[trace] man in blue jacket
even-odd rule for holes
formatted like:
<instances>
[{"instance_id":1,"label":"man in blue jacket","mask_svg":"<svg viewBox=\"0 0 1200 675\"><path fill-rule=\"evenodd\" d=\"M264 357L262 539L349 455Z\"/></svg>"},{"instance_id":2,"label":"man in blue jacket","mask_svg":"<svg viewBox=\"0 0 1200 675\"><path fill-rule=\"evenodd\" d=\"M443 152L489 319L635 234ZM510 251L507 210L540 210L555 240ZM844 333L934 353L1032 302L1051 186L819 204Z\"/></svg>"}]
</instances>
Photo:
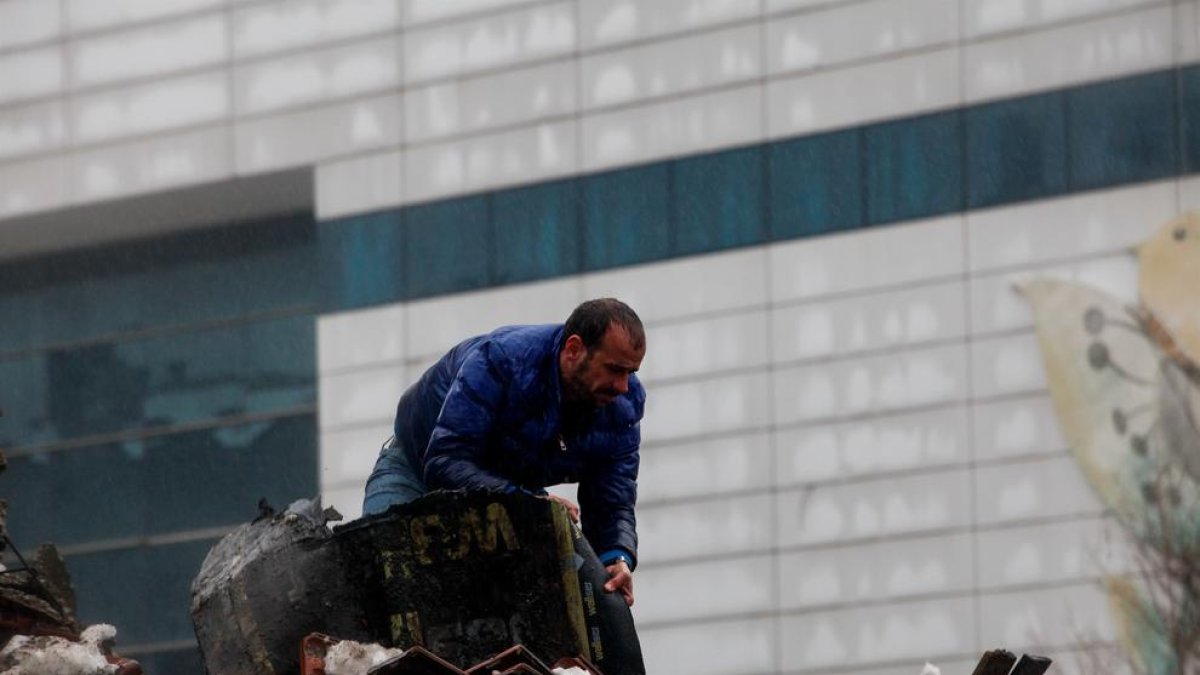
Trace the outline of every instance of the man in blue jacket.
<instances>
[{"instance_id":1,"label":"man in blue jacket","mask_svg":"<svg viewBox=\"0 0 1200 675\"><path fill-rule=\"evenodd\" d=\"M633 603L632 570L636 567L637 541L635 513L641 421L646 393L635 375L645 354L645 331L636 313L619 300L604 298L585 302L575 309L564 325L509 326L463 341L448 352L402 395L397 408L393 437L384 448L367 483L363 511L367 514L383 512L392 504L405 503L433 489L485 489L545 495L545 486L578 481L578 506L559 496L546 497L563 504L576 521L582 512L584 533L611 575L605 590L622 592L627 605Z\"/></svg>"}]
</instances>

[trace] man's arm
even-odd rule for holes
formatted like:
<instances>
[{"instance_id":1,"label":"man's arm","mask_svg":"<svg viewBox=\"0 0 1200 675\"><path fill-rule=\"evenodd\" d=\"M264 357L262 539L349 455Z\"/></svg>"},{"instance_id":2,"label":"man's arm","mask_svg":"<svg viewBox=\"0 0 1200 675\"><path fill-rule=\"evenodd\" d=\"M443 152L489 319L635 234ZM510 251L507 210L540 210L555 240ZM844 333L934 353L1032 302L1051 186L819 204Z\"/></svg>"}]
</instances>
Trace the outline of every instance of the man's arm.
<instances>
[{"instance_id":1,"label":"man's arm","mask_svg":"<svg viewBox=\"0 0 1200 675\"><path fill-rule=\"evenodd\" d=\"M510 492L520 489L513 482L483 468L482 461L488 438L491 434L503 403L506 389L511 378L508 360L495 343L486 340L465 360L450 386L424 455L424 478L429 488L469 488L498 490Z\"/></svg>"},{"instance_id":2,"label":"man's arm","mask_svg":"<svg viewBox=\"0 0 1200 675\"><path fill-rule=\"evenodd\" d=\"M580 483L579 497L583 518L584 534L597 552L611 577L605 588L609 591L621 590L627 604L633 605L632 571L636 566L637 539L635 511L639 462L640 429L638 424L634 424L622 435L615 455L584 482Z\"/></svg>"}]
</instances>

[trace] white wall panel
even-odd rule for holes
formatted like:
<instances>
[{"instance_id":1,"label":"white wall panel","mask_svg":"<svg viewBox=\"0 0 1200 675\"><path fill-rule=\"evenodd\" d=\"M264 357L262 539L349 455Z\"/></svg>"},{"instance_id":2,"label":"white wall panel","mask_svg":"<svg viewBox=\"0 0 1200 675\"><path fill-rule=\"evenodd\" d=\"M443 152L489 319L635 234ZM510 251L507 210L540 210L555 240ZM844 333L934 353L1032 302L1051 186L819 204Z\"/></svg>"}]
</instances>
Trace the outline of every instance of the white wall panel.
<instances>
[{"instance_id":1,"label":"white wall panel","mask_svg":"<svg viewBox=\"0 0 1200 675\"><path fill-rule=\"evenodd\" d=\"M61 156L53 155L21 162L0 165L0 216L10 216L53 208L63 205L66 199L64 171L64 162Z\"/></svg>"},{"instance_id":2,"label":"white wall panel","mask_svg":"<svg viewBox=\"0 0 1200 675\"><path fill-rule=\"evenodd\" d=\"M902 659L928 659L943 655L975 652L975 616L970 598L955 598L848 609L814 614L798 614L781 619L782 633L791 637L782 643L783 669L788 672L804 669L841 668L854 664L873 663Z\"/></svg>"},{"instance_id":3,"label":"white wall panel","mask_svg":"<svg viewBox=\"0 0 1200 675\"><path fill-rule=\"evenodd\" d=\"M856 352L892 347L912 346L928 342L962 337L966 332L963 285L961 280L894 291L888 291L823 302L777 307L772 315L773 356L776 363L825 357L842 356Z\"/></svg>"},{"instance_id":4,"label":"white wall panel","mask_svg":"<svg viewBox=\"0 0 1200 675\"><path fill-rule=\"evenodd\" d=\"M744 619L734 621L710 622L680 626L663 626L639 627L639 636L647 673L686 673L690 675L736 675L772 671L775 667L775 632L771 619ZM635 604L635 617L638 611Z\"/></svg>"},{"instance_id":5,"label":"white wall panel","mask_svg":"<svg viewBox=\"0 0 1200 675\"><path fill-rule=\"evenodd\" d=\"M544 65L469 78L449 81L408 89L404 95L407 143L417 143L444 136L478 132L482 130L570 114L576 110L575 63L565 60Z\"/></svg>"},{"instance_id":6,"label":"white wall panel","mask_svg":"<svg viewBox=\"0 0 1200 675\"><path fill-rule=\"evenodd\" d=\"M493 12L500 8L530 3L532 0L456 0L452 3L441 0L399 0L402 24L406 27L410 27L433 21L443 21L485 12Z\"/></svg>"},{"instance_id":7,"label":"white wall panel","mask_svg":"<svg viewBox=\"0 0 1200 675\"><path fill-rule=\"evenodd\" d=\"M772 376L776 422L783 425L820 419L887 412L962 400L967 396L966 353L962 345L939 347L778 370Z\"/></svg>"},{"instance_id":8,"label":"white wall panel","mask_svg":"<svg viewBox=\"0 0 1200 675\"><path fill-rule=\"evenodd\" d=\"M762 71L760 55L761 29L757 24L712 32L625 49L583 56L580 63L582 103L585 110L677 94L758 78Z\"/></svg>"},{"instance_id":9,"label":"white wall panel","mask_svg":"<svg viewBox=\"0 0 1200 675\"><path fill-rule=\"evenodd\" d=\"M404 65L407 81L411 83L513 65L532 60L570 53L576 43L575 11L570 2L524 8L509 12L468 19L451 24L411 30L404 35Z\"/></svg>"},{"instance_id":10,"label":"white wall panel","mask_svg":"<svg viewBox=\"0 0 1200 675\"><path fill-rule=\"evenodd\" d=\"M70 107L71 136L74 143L90 143L216 121L230 117L232 105L230 100L228 72L222 69L188 76L160 80L125 88L72 96Z\"/></svg>"},{"instance_id":11,"label":"white wall panel","mask_svg":"<svg viewBox=\"0 0 1200 675\"><path fill-rule=\"evenodd\" d=\"M238 122L235 129L237 169L239 173L252 173L311 163L315 161L356 151L398 145L400 138L400 106L398 94L377 98L363 99L327 107Z\"/></svg>"},{"instance_id":12,"label":"white wall panel","mask_svg":"<svg viewBox=\"0 0 1200 675\"><path fill-rule=\"evenodd\" d=\"M780 604L783 611L817 606L895 600L911 596L969 591L973 582L974 557L970 534L957 534L945 536L869 543L855 546L818 549L781 555L779 569Z\"/></svg>"},{"instance_id":13,"label":"white wall panel","mask_svg":"<svg viewBox=\"0 0 1200 675\"><path fill-rule=\"evenodd\" d=\"M432 356L439 357L447 350L468 337L486 333L504 325L521 324L563 323L582 298L579 293L579 280L572 278L517 285L412 302L407 305L408 353L410 357Z\"/></svg>"},{"instance_id":14,"label":"white wall panel","mask_svg":"<svg viewBox=\"0 0 1200 675\"><path fill-rule=\"evenodd\" d=\"M345 486L334 488L322 488L321 496L323 506L328 507L333 506L343 517L343 522L348 522L361 516L361 510L364 493L363 486Z\"/></svg>"},{"instance_id":15,"label":"white wall panel","mask_svg":"<svg viewBox=\"0 0 1200 675\"><path fill-rule=\"evenodd\" d=\"M644 442L724 432L761 429L768 423L768 378L765 372L725 377L703 381L653 386L647 388L646 410L641 429Z\"/></svg>"},{"instance_id":16,"label":"white wall panel","mask_svg":"<svg viewBox=\"0 0 1200 675\"><path fill-rule=\"evenodd\" d=\"M1004 399L972 405L974 439L973 448L975 460L983 462L1033 455L1059 454L1067 449L1049 394L1040 393L1013 399Z\"/></svg>"},{"instance_id":17,"label":"white wall panel","mask_svg":"<svg viewBox=\"0 0 1200 675\"><path fill-rule=\"evenodd\" d=\"M8 0L0 4L0 49L8 49L55 38L61 33L60 3L43 0Z\"/></svg>"},{"instance_id":18,"label":"white wall panel","mask_svg":"<svg viewBox=\"0 0 1200 675\"><path fill-rule=\"evenodd\" d=\"M793 136L952 107L961 104L958 49L950 48L872 63L771 81L767 85L767 136L772 139Z\"/></svg>"},{"instance_id":19,"label":"white wall panel","mask_svg":"<svg viewBox=\"0 0 1200 675\"><path fill-rule=\"evenodd\" d=\"M698 563L641 568L636 572L635 601L635 617L640 625L671 620L705 618L767 610L771 607L774 594L770 557L760 556L753 558L709 561Z\"/></svg>"},{"instance_id":20,"label":"white wall panel","mask_svg":"<svg viewBox=\"0 0 1200 675\"><path fill-rule=\"evenodd\" d=\"M763 138L760 85L755 84L737 89L705 94L585 117L582 122L583 170L589 171L758 142Z\"/></svg>"},{"instance_id":21,"label":"white wall panel","mask_svg":"<svg viewBox=\"0 0 1200 675\"><path fill-rule=\"evenodd\" d=\"M1181 179L1178 183L1178 190L1179 210L1200 210L1200 177Z\"/></svg>"},{"instance_id":22,"label":"white wall panel","mask_svg":"<svg viewBox=\"0 0 1200 675\"><path fill-rule=\"evenodd\" d=\"M966 408L954 407L946 409L830 424L807 424L798 429L778 431L775 446L778 457L773 474L778 485L791 486L892 472L965 464L969 456L968 420Z\"/></svg>"},{"instance_id":23,"label":"white wall panel","mask_svg":"<svg viewBox=\"0 0 1200 675\"><path fill-rule=\"evenodd\" d=\"M123 26L174 15L199 11L224 4L224 0L107 0L103 3L92 0L65 0L67 30L72 33L76 33L116 26ZM55 4L50 1L43 4Z\"/></svg>"},{"instance_id":24,"label":"white wall panel","mask_svg":"<svg viewBox=\"0 0 1200 675\"><path fill-rule=\"evenodd\" d=\"M637 509L639 544L639 565L659 564L665 561L768 550L773 540L772 499L770 495L761 494L741 497L725 497L677 504L643 505Z\"/></svg>"},{"instance_id":25,"label":"white wall panel","mask_svg":"<svg viewBox=\"0 0 1200 675\"><path fill-rule=\"evenodd\" d=\"M767 433L760 432L700 440L693 440L667 445L643 443L640 454L641 464L639 474L639 503L649 504L666 499L673 499L751 490L760 490L768 487L771 479L770 445Z\"/></svg>"},{"instance_id":26,"label":"white wall panel","mask_svg":"<svg viewBox=\"0 0 1200 675\"><path fill-rule=\"evenodd\" d=\"M323 433L330 432L353 426L365 425L384 430L385 434L378 442L385 440L395 413L396 404L407 385L405 365L391 364L384 366L373 366L365 369L322 375L319 385L319 426Z\"/></svg>"},{"instance_id":27,"label":"white wall panel","mask_svg":"<svg viewBox=\"0 0 1200 675\"><path fill-rule=\"evenodd\" d=\"M1023 33L1013 37L966 45L964 53L965 98L969 103L1017 95L1170 66L1174 59L1171 7L1162 7L1034 33Z\"/></svg>"},{"instance_id":28,"label":"white wall panel","mask_svg":"<svg viewBox=\"0 0 1200 675\"><path fill-rule=\"evenodd\" d=\"M978 533L978 564L980 589L992 589L1029 584L1068 583L1094 579L1101 574L1121 574L1134 570L1134 559L1126 539L1115 523L1095 517L1082 520L985 531Z\"/></svg>"},{"instance_id":29,"label":"white wall panel","mask_svg":"<svg viewBox=\"0 0 1200 675\"><path fill-rule=\"evenodd\" d=\"M762 247L738 250L585 275L582 280L584 296L589 298L610 296L620 298L632 307L644 322L650 324L699 314L742 309L765 305L767 300L765 268L766 252Z\"/></svg>"},{"instance_id":30,"label":"white wall panel","mask_svg":"<svg viewBox=\"0 0 1200 675\"><path fill-rule=\"evenodd\" d=\"M403 154L398 149L317 164L315 172L316 218L320 220L398 206L403 202L404 193L403 168Z\"/></svg>"},{"instance_id":31,"label":"white wall panel","mask_svg":"<svg viewBox=\"0 0 1200 675\"><path fill-rule=\"evenodd\" d=\"M55 46L40 48L0 55L0 103L59 93L63 88L64 79L62 53L59 47Z\"/></svg>"},{"instance_id":32,"label":"white wall panel","mask_svg":"<svg viewBox=\"0 0 1200 675\"><path fill-rule=\"evenodd\" d=\"M1101 503L1087 483L1077 462L1069 454L1055 457L1035 459L1019 463L979 468L976 472L974 491L976 521L981 524L993 524L1069 516L1096 515L1101 511Z\"/></svg>"},{"instance_id":33,"label":"white wall panel","mask_svg":"<svg viewBox=\"0 0 1200 675\"><path fill-rule=\"evenodd\" d=\"M396 0L278 0L274 2L254 4L235 9L232 18L233 47L237 58L324 43L354 36L384 31L397 27L399 22Z\"/></svg>"},{"instance_id":34,"label":"white wall panel","mask_svg":"<svg viewBox=\"0 0 1200 675\"><path fill-rule=\"evenodd\" d=\"M233 177L231 132L228 126L222 125L150 138L78 153L72 157L69 166L68 187L71 201L80 203Z\"/></svg>"},{"instance_id":35,"label":"white wall panel","mask_svg":"<svg viewBox=\"0 0 1200 675\"><path fill-rule=\"evenodd\" d=\"M61 146L65 139L65 132L63 105L62 100L51 100L20 107L0 109L0 158L7 158L21 155L46 154Z\"/></svg>"},{"instance_id":36,"label":"white wall panel","mask_svg":"<svg viewBox=\"0 0 1200 675\"><path fill-rule=\"evenodd\" d=\"M319 316L317 320L317 371L322 375L349 369L402 360L405 354L406 307L403 303L388 305Z\"/></svg>"},{"instance_id":37,"label":"white wall panel","mask_svg":"<svg viewBox=\"0 0 1200 675\"><path fill-rule=\"evenodd\" d=\"M1093 254L1126 251L1149 236L1176 213L1176 181L1166 181L1108 190L1090 191L1075 195L992 209L969 212L966 217L970 267L972 271L992 270L1006 267L1073 259Z\"/></svg>"},{"instance_id":38,"label":"white wall panel","mask_svg":"<svg viewBox=\"0 0 1200 675\"><path fill-rule=\"evenodd\" d=\"M952 216L848 234L842 234L771 246L768 252L772 282L771 297L776 302L812 298L835 293L884 287L961 275L964 270L962 217Z\"/></svg>"},{"instance_id":39,"label":"white wall panel","mask_svg":"<svg viewBox=\"0 0 1200 675\"><path fill-rule=\"evenodd\" d=\"M1138 266L1136 257L1131 250L1075 263L1064 263L1012 272L973 278L970 282L972 317L972 334L979 335L1032 327L1033 318L1030 304L1017 290L1017 285L1039 279L1059 279L1103 291L1119 301L1129 304L1136 302Z\"/></svg>"},{"instance_id":40,"label":"white wall panel","mask_svg":"<svg viewBox=\"0 0 1200 675\"><path fill-rule=\"evenodd\" d=\"M728 370L760 367L767 364L767 316L764 310L715 318L692 320L686 322L652 325L647 330L647 356L638 375L646 383L655 383L661 380Z\"/></svg>"},{"instance_id":41,"label":"white wall panel","mask_svg":"<svg viewBox=\"0 0 1200 675\"><path fill-rule=\"evenodd\" d=\"M1175 14L1173 18L1176 44L1175 61L1180 64L1191 64L1200 59L1200 3L1184 1L1176 3L1173 7Z\"/></svg>"},{"instance_id":42,"label":"white wall panel","mask_svg":"<svg viewBox=\"0 0 1200 675\"><path fill-rule=\"evenodd\" d=\"M980 596L979 603L980 638L985 645L1049 645L1069 647L1093 640L1112 640L1116 638L1111 611L1103 590L1099 585L1088 584L1019 592L1000 593Z\"/></svg>"},{"instance_id":43,"label":"white wall panel","mask_svg":"<svg viewBox=\"0 0 1200 675\"><path fill-rule=\"evenodd\" d=\"M933 46L954 43L958 37L959 0L869 0L773 20L767 27L768 71L771 75L792 71L804 71L830 67L856 60L881 57Z\"/></svg>"},{"instance_id":44,"label":"white wall panel","mask_svg":"<svg viewBox=\"0 0 1200 675\"><path fill-rule=\"evenodd\" d=\"M227 57L227 23L224 13L216 13L172 23L110 33L69 43L67 48L70 82L73 87L85 87L216 64L224 62Z\"/></svg>"},{"instance_id":45,"label":"white wall panel","mask_svg":"<svg viewBox=\"0 0 1200 675\"><path fill-rule=\"evenodd\" d=\"M573 119L480 136L412 148L405 153L406 200L419 201L527 182L574 173L578 171L577 146L577 124Z\"/></svg>"},{"instance_id":46,"label":"white wall panel","mask_svg":"<svg viewBox=\"0 0 1200 675\"><path fill-rule=\"evenodd\" d=\"M982 339L972 342L970 349L972 376L971 385L972 395L976 398L982 398L1023 393L1040 392L1046 388L1046 382L1041 350L1036 337L1032 332L1022 334Z\"/></svg>"},{"instance_id":47,"label":"white wall panel","mask_svg":"<svg viewBox=\"0 0 1200 675\"><path fill-rule=\"evenodd\" d=\"M355 427L320 434L320 478L322 489L346 487L357 488L361 494L382 447L392 434L392 422L381 419L378 424Z\"/></svg>"},{"instance_id":48,"label":"white wall panel","mask_svg":"<svg viewBox=\"0 0 1200 675\"><path fill-rule=\"evenodd\" d=\"M314 50L278 59L236 66L234 72L234 87L237 112L241 115L255 114L299 105L396 88L400 84L399 38L390 36L379 39L357 42L348 46L318 51Z\"/></svg>"},{"instance_id":49,"label":"white wall panel","mask_svg":"<svg viewBox=\"0 0 1200 675\"><path fill-rule=\"evenodd\" d=\"M1047 24L1084 20L1088 17L1123 10L1137 6L1154 4L1157 0L1029 0L1017 2L1010 0L963 0L963 20L966 38L972 39L994 34L1036 29Z\"/></svg>"},{"instance_id":50,"label":"white wall panel","mask_svg":"<svg viewBox=\"0 0 1200 675\"><path fill-rule=\"evenodd\" d=\"M778 493L778 545L785 547L898 535L967 526L970 522L970 474L964 469L873 481L866 481L807 488Z\"/></svg>"},{"instance_id":51,"label":"white wall panel","mask_svg":"<svg viewBox=\"0 0 1200 675\"><path fill-rule=\"evenodd\" d=\"M636 0L588 0L579 3L581 34L581 45L585 49L668 35L751 18L758 14L758 2L743 0L657 0L653 2L643 2Z\"/></svg>"}]
</instances>

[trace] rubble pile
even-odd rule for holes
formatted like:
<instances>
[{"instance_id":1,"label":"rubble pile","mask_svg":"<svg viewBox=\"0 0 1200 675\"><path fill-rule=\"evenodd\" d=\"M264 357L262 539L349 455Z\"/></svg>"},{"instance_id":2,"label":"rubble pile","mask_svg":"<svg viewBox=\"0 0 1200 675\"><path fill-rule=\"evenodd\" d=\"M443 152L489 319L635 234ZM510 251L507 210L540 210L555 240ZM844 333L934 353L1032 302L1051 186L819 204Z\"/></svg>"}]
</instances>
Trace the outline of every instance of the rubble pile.
<instances>
[{"instance_id":1,"label":"rubble pile","mask_svg":"<svg viewBox=\"0 0 1200 675\"><path fill-rule=\"evenodd\" d=\"M111 644L116 635L116 629L112 625L98 624L85 629L79 642L56 636L37 636L17 635L12 637L0 652L0 673L7 675L116 675L123 672L121 666L109 661L106 645Z\"/></svg>"}]
</instances>

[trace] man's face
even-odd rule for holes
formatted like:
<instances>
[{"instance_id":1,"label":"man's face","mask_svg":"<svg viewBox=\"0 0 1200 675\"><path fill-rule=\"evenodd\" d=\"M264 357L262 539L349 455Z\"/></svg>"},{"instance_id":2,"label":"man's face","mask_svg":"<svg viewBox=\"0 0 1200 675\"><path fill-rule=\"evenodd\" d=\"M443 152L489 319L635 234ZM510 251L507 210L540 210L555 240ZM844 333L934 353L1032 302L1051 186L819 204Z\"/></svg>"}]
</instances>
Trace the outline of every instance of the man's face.
<instances>
[{"instance_id":1,"label":"man's face","mask_svg":"<svg viewBox=\"0 0 1200 675\"><path fill-rule=\"evenodd\" d=\"M620 326L610 325L599 344L588 352L578 335L570 336L564 346L560 363L565 393L569 400L588 403L596 407L604 406L628 391L629 377L639 369L645 353L645 345L635 348L627 332Z\"/></svg>"}]
</instances>

